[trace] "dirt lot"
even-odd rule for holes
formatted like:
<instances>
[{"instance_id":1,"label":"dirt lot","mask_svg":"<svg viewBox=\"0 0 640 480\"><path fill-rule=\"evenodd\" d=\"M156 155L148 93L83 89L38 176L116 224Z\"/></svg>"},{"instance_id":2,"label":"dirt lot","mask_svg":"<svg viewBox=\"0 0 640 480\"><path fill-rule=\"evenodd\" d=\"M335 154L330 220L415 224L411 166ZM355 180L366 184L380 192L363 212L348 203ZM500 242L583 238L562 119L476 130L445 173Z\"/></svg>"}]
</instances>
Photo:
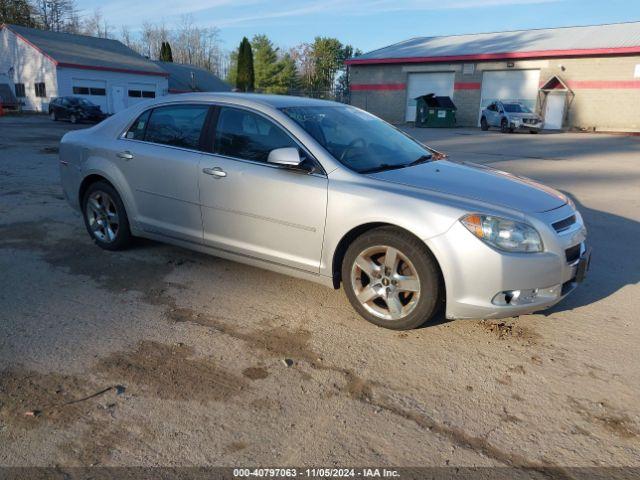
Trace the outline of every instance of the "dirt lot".
<instances>
[{"instance_id":1,"label":"dirt lot","mask_svg":"<svg viewBox=\"0 0 640 480\"><path fill-rule=\"evenodd\" d=\"M547 313L500 321L445 321L408 333L391 332L370 325L354 314L342 292L192 252L146 241L123 253L107 253L92 245L78 215L64 202L58 182L56 143L69 126L37 117L0 117L0 466L138 465L407 466L640 466L640 174L640 138L579 134L506 135L468 130L417 130L413 133L457 159L480 162L538 179L571 194L585 216L595 254L589 278L574 295Z\"/></svg>"}]
</instances>

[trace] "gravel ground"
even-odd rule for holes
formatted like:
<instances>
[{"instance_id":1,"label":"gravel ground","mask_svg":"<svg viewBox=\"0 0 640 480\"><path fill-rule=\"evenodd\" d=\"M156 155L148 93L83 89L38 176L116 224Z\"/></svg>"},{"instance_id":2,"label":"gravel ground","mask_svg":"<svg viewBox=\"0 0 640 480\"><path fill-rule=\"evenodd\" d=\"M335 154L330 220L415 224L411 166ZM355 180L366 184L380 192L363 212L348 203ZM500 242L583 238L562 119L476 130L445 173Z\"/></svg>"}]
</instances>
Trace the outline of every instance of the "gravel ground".
<instances>
[{"instance_id":1,"label":"gravel ground","mask_svg":"<svg viewBox=\"0 0 640 480\"><path fill-rule=\"evenodd\" d=\"M640 138L581 134L506 135L474 130L411 130L416 136L449 153L452 159L489 164L543 181L570 194L585 216L594 252L591 274L576 293L548 312L500 321L443 321L412 332L391 332L368 324L353 312L342 292L167 245L142 241L126 252L108 253L92 245L80 218L64 201L59 184L56 150L59 137L72 126L33 116L0 118L0 466L140 465L145 466L237 465L308 466L503 466L550 467L640 466L640 277Z\"/></svg>"}]
</instances>

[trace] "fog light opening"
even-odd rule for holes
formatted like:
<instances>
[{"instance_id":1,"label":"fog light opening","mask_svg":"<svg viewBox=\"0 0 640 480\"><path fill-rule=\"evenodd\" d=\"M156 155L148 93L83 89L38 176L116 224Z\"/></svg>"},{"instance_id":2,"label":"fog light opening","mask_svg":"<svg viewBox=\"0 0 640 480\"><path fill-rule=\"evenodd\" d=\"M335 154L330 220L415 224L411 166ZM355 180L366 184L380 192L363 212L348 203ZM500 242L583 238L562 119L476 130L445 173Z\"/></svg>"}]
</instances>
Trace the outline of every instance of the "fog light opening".
<instances>
[{"instance_id":1,"label":"fog light opening","mask_svg":"<svg viewBox=\"0 0 640 480\"><path fill-rule=\"evenodd\" d=\"M525 305L537 302L537 301L552 300L558 298L561 293L561 285L556 285L551 287L530 289L509 290L500 292L494 296L492 302L494 305L505 306L514 306Z\"/></svg>"}]
</instances>

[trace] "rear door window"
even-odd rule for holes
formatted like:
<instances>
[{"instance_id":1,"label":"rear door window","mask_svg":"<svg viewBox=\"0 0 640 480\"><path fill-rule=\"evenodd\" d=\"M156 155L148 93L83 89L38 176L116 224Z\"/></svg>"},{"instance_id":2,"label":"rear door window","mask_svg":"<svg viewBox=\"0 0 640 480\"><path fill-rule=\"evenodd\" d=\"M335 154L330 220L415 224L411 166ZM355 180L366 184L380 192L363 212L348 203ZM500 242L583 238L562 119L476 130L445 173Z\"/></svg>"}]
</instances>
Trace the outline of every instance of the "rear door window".
<instances>
[{"instance_id":1,"label":"rear door window","mask_svg":"<svg viewBox=\"0 0 640 480\"><path fill-rule=\"evenodd\" d=\"M257 114L241 109L222 107L219 113L214 144L214 153L230 157L255 161L266 162L269 154L274 149L290 147L298 148L296 142L281 128L272 122Z\"/></svg>"},{"instance_id":2,"label":"rear door window","mask_svg":"<svg viewBox=\"0 0 640 480\"><path fill-rule=\"evenodd\" d=\"M203 105L173 105L153 109L146 123L144 135L144 141L172 146L198 150L200 149L200 139L202 130L210 107ZM138 130L142 126L137 126ZM130 138L128 134L126 138Z\"/></svg>"}]
</instances>

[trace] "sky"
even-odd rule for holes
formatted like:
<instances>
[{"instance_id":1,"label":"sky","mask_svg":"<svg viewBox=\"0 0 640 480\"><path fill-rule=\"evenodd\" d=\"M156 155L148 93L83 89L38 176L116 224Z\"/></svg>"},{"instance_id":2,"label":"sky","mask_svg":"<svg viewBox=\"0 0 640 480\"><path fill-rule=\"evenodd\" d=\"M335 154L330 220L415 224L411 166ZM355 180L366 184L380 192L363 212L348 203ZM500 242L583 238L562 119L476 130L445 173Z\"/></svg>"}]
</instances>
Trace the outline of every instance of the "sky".
<instances>
[{"instance_id":1,"label":"sky","mask_svg":"<svg viewBox=\"0 0 640 480\"><path fill-rule=\"evenodd\" d=\"M332 36L365 52L417 36L430 36L622 22L640 21L640 1L636 0L186 0L76 0L80 13L89 16L98 6L109 23L114 26L114 33L118 33L121 25L126 25L134 32L139 31L143 22L165 23L168 28L175 28L183 15L191 15L196 24L203 27L217 27L225 49L230 50L237 47L243 36L251 38L254 34L265 33L279 46L285 48L311 41L317 36Z\"/></svg>"}]
</instances>

